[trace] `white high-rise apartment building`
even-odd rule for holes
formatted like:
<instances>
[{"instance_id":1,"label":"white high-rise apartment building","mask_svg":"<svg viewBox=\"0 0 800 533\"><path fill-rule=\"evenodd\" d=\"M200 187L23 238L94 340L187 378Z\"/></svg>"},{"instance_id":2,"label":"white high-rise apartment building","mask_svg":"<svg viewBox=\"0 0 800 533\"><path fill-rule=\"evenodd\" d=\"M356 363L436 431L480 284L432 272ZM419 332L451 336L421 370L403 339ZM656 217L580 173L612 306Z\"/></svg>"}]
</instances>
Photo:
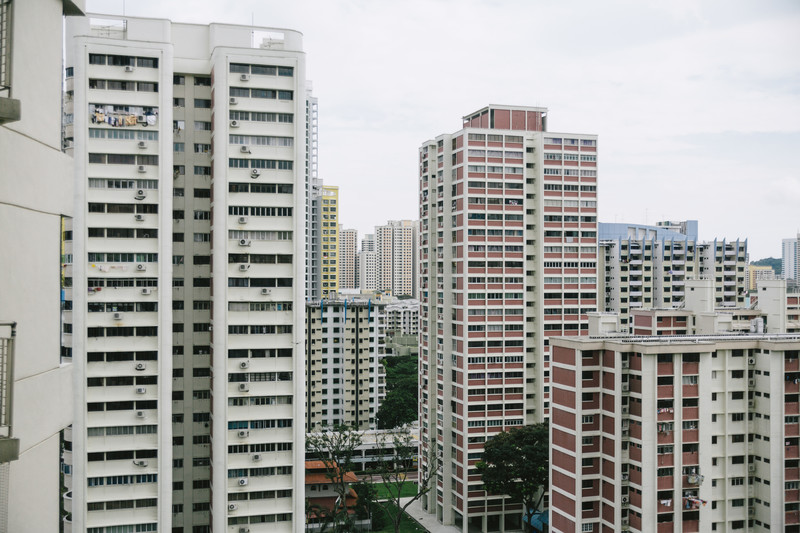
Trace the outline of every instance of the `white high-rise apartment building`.
<instances>
[{"instance_id":1,"label":"white high-rise apartment building","mask_svg":"<svg viewBox=\"0 0 800 533\"><path fill-rule=\"evenodd\" d=\"M546 132L546 108L492 105L464 117L462 129L425 142L419 152L420 216L419 240L420 296L420 436L422 465L433 452L439 457L440 470L436 489L423 499L423 507L440 522L471 531L521 530L522 504L484 492L475 467L487 439L502 431L543 420L549 416L549 336L578 336L588 331L587 313L597 308L597 137L593 135Z\"/></svg>"},{"instance_id":2,"label":"white high-rise apartment building","mask_svg":"<svg viewBox=\"0 0 800 533\"><path fill-rule=\"evenodd\" d=\"M375 251L362 251L359 252L357 261L358 265L358 289L372 291L377 290L376 265L377 260Z\"/></svg>"},{"instance_id":3,"label":"white high-rise apartment building","mask_svg":"<svg viewBox=\"0 0 800 533\"><path fill-rule=\"evenodd\" d=\"M304 373L302 352L304 300L308 115L302 35L290 30L214 24L206 26L130 17L95 16L68 22L66 138L73 141L76 172L75 211L67 253L72 253L70 302L75 384L71 463L72 517L76 531L169 531L173 528L195 531L297 531L304 518L303 438Z\"/></svg>"},{"instance_id":4,"label":"white high-rise apartment building","mask_svg":"<svg viewBox=\"0 0 800 533\"><path fill-rule=\"evenodd\" d=\"M375 251L375 234L365 234L362 240L361 249L363 251Z\"/></svg>"},{"instance_id":5,"label":"white high-rise apartment building","mask_svg":"<svg viewBox=\"0 0 800 533\"><path fill-rule=\"evenodd\" d=\"M377 289L390 292L394 296L406 295L415 296L416 292L416 277L414 271L416 260L417 235L415 222L410 220L402 220L400 221L389 221L384 225L375 227L376 277Z\"/></svg>"},{"instance_id":6,"label":"white high-rise apartment building","mask_svg":"<svg viewBox=\"0 0 800 533\"><path fill-rule=\"evenodd\" d=\"M339 289L353 289L357 287L357 256L357 230L340 228L339 233Z\"/></svg>"},{"instance_id":7,"label":"white high-rise apartment building","mask_svg":"<svg viewBox=\"0 0 800 533\"><path fill-rule=\"evenodd\" d=\"M307 82L306 109L306 143L307 147L306 170L306 189L305 193L306 209L306 224L305 233L306 249L305 253L306 291L306 300L320 299L320 279L321 260L320 255L322 182L318 177L318 98L311 96L311 82Z\"/></svg>"},{"instance_id":8,"label":"white high-rise apartment building","mask_svg":"<svg viewBox=\"0 0 800 533\"><path fill-rule=\"evenodd\" d=\"M0 532L31 533L59 530L61 503L68 509L72 498L68 488L62 494L59 471L62 452L68 456L70 447L63 448L62 433L72 422L72 365L67 353L60 354L61 338L69 336L69 328L61 322L60 276L67 275L61 268L63 220L72 214L72 158L62 151L61 131L63 31L64 15L82 15L84 1L55 0L37 1L0 1Z\"/></svg>"},{"instance_id":9,"label":"white high-rise apartment building","mask_svg":"<svg viewBox=\"0 0 800 533\"><path fill-rule=\"evenodd\" d=\"M800 232L797 237L782 240L782 275L784 279L792 279L800 282Z\"/></svg>"}]
</instances>

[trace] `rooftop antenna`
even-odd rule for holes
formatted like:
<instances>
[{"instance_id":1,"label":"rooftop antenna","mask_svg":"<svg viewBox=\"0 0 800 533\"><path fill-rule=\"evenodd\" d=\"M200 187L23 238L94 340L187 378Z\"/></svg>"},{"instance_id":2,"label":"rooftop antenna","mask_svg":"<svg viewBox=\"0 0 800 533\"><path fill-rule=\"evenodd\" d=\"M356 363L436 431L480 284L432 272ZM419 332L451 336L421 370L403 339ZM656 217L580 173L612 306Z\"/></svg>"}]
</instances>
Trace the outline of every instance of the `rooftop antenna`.
<instances>
[{"instance_id":1,"label":"rooftop antenna","mask_svg":"<svg viewBox=\"0 0 800 533\"><path fill-rule=\"evenodd\" d=\"M123 18L125 15L125 0L122 0L122 12Z\"/></svg>"}]
</instances>

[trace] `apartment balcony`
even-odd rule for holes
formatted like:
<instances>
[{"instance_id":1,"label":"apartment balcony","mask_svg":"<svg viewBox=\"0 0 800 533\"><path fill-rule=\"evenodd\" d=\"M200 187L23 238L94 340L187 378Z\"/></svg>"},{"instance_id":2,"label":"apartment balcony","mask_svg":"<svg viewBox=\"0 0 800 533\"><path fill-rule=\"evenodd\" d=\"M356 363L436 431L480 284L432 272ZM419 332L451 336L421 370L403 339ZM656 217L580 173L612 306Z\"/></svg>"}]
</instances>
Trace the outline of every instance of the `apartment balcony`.
<instances>
[{"instance_id":1,"label":"apartment balcony","mask_svg":"<svg viewBox=\"0 0 800 533\"><path fill-rule=\"evenodd\" d=\"M682 531L685 533L697 533L700 531L699 526L699 520L692 520L688 521L682 521Z\"/></svg>"},{"instance_id":2,"label":"apartment balcony","mask_svg":"<svg viewBox=\"0 0 800 533\"><path fill-rule=\"evenodd\" d=\"M63 498L64 511L71 514L72 512L72 491L67 491L69 492L64 493Z\"/></svg>"},{"instance_id":3,"label":"apartment balcony","mask_svg":"<svg viewBox=\"0 0 800 533\"><path fill-rule=\"evenodd\" d=\"M19 440L13 437L13 432L14 368L14 348L16 337L16 322L0 322L0 463L10 462L19 459Z\"/></svg>"},{"instance_id":4,"label":"apartment balcony","mask_svg":"<svg viewBox=\"0 0 800 533\"><path fill-rule=\"evenodd\" d=\"M674 530L674 522L659 522L657 526L657 533L672 533ZM670 507L668 510L673 511L674 509Z\"/></svg>"},{"instance_id":5,"label":"apartment balcony","mask_svg":"<svg viewBox=\"0 0 800 533\"><path fill-rule=\"evenodd\" d=\"M787 459L795 459L800 458L800 447L796 445L792 446L785 446L785 453L784 457Z\"/></svg>"}]
</instances>

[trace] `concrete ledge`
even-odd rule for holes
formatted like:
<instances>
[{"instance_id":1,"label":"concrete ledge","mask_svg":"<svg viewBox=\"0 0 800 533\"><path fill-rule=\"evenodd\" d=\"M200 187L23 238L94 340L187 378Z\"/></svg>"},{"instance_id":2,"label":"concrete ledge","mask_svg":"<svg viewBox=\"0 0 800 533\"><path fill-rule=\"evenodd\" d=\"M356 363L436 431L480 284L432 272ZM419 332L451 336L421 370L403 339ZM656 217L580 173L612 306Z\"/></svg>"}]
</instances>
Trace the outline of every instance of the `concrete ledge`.
<instances>
[{"instance_id":1,"label":"concrete ledge","mask_svg":"<svg viewBox=\"0 0 800 533\"><path fill-rule=\"evenodd\" d=\"M0 463L4 463L17 460L19 457L19 440L14 438L0 438Z\"/></svg>"},{"instance_id":2,"label":"concrete ledge","mask_svg":"<svg viewBox=\"0 0 800 533\"><path fill-rule=\"evenodd\" d=\"M19 100L10 98L0 97L0 124L19 121L21 118L21 103Z\"/></svg>"}]
</instances>

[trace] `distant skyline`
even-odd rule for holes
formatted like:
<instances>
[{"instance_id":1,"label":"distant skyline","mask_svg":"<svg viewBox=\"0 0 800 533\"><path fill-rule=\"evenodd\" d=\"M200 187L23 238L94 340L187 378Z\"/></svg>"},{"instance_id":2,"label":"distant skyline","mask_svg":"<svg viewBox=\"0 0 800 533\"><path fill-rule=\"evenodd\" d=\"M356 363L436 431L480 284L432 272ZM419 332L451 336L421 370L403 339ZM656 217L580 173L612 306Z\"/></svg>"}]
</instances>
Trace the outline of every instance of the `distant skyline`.
<instances>
[{"instance_id":1,"label":"distant skyline","mask_svg":"<svg viewBox=\"0 0 800 533\"><path fill-rule=\"evenodd\" d=\"M340 186L341 224L364 235L388 220L418 219L417 149L426 140L461 127L460 117L491 103L548 107L548 130L599 134L599 220L653 224L661 219L698 219L700 240L748 238L751 259L781 256L781 239L795 235L800 227L800 72L800 3L788 0L770 2L677 0L672 2L483 0L409 0L401 3L378 0L260 0L220 1L87 0L87 12L134 16L167 18L177 22L251 24L296 29L304 34L308 78L319 101L319 174L325 184Z\"/></svg>"}]
</instances>

